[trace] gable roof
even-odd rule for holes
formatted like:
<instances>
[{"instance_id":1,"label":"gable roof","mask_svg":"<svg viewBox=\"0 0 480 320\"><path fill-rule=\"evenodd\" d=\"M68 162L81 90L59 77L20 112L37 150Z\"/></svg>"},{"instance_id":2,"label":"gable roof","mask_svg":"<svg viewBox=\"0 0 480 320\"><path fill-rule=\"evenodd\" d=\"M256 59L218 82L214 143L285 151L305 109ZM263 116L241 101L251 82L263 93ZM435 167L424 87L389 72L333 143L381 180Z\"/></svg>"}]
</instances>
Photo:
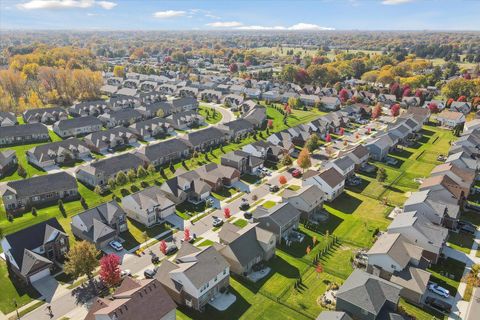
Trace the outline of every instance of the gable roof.
<instances>
[{"instance_id":1,"label":"gable roof","mask_svg":"<svg viewBox=\"0 0 480 320\"><path fill-rule=\"evenodd\" d=\"M345 178L339 171L332 167L328 169L321 172L320 171L319 178L320 178L324 181L331 187L333 188L337 186L345 180Z\"/></svg>"},{"instance_id":2,"label":"gable roof","mask_svg":"<svg viewBox=\"0 0 480 320\"><path fill-rule=\"evenodd\" d=\"M47 190L52 192L57 191L61 191L68 190L77 189L77 182L75 178L69 174L65 172L52 173L54 174L38 176L21 180L11 181L7 182L7 190L14 191L17 197L30 196L41 194L45 193Z\"/></svg>"},{"instance_id":3,"label":"gable roof","mask_svg":"<svg viewBox=\"0 0 480 320\"><path fill-rule=\"evenodd\" d=\"M419 260L422 256L423 249L412 244L405 237L399 233L385 233L381 235L370 249L367 254L368 255L385 254L392 258L402 269L406 267L412 258Z\"/></svg>"},{"instance_id":4,"label":"gable roof","mask_svg":"<svg viewBox=\"0 0 480 320\"><path fill-rule=\"evenodd\" d=\"M298 219L300 217L300 213L291 203L286 202L284 203L280 203L268 209L262 206L258 206L252 213L252 214L255 219L259 219L264 217L268 217L280 226L283 226L289 222L294 219Z\"/></svg>"},{"instance_id":5,"label":"gable roof","mask_svg":"<svg viewBox=\"0 0 480 320\"><path fill-rule=\"evenodd\" d=\"M0 127L0 138L4 138L15 137L15 138L20 137L43 134L41 135L48 135L48 128L44 124L38 123L34 123L32 124L28 124L9 126Z\"/></svg>"},{"instance_id":6,"label":"gable roof","mask_svg":"<svg viewBox=\"0 0 480 320\"><path fill-rule=\"evenodd\" d=\"M101 128L102 124L101 122L98 118L91 116L87 116L83 117L80 117L68 119L61 120L56 123L55 125L61 130L66 130L83 127L90 126L100 126Z\"/></svg>"}]
</instances>

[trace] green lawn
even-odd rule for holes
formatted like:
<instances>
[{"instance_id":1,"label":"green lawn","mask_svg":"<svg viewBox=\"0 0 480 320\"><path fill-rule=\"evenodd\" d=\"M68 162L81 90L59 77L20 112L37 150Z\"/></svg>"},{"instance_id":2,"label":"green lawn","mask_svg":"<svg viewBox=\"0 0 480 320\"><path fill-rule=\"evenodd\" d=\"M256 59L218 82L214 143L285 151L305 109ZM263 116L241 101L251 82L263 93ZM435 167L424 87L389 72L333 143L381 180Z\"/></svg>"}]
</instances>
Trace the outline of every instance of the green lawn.
<instances>
[{"instance_id":1,"label":"green lawn","mask_svg":"<svg viewBox=\"0 0 480 320\"><path fill-rule=\"evenodd\" d=\"M244 219L238 219L232 223L238 227L242 228L248 225L248 221Z\"/></svg>"},{"instance_id":2,"label":"green lawn","mask_svg":"<svg viewBox=\"0 0 480 320\"><path fill-rule=\"evenodd\" d=\"M211 194L212 196L221 201L231 197L237 193L237 191L233 188L226 188L224 187L219 190L215 192L212 191Z\"/></svg>"},{"instance_id":3,"label":"green lawn","mask_svg":"<svg viewBox=\"0 0 480 320\"><path fill-rule=\"evenodd\" d=\"M198 109L198 113L205 118L205 121L210 124L215 124L221 121L222 119L222 114L219 112L208 106L202 105L200 105Z\"/></svg>"},{"instance_id":4,"label":"green lawn","mask_svg":"<svg viewBox=\"0 0 480 320\"><path fill-rule=\"evenodd\" d=\"M40 297L40 294L32 288L27 289L17 288L12 282L9 277L7 267L5 262L0 259L0 288L1 286L0 295L0 311L7 314L15 310L14 303L14 299L17 303L18 307L20 307Z\"/></svg>"},{"instance_id":5,"label":"green lawn","mask_svg":"<svg viewBox=\"0 0 480 320\"><path fill-rule=\"evenodd\" d=\"M267 201L266 201L261 205L267 209L274 207L277 203L273 201L269 200Z\"/></svg>"},{"instance_id":6,"label":"green lawn","mask_svg":"<svg viewBox=\"0 0 480 320\"><path fill-rule=\"evenodd\" d=\"M448 241L448 245L454 249L458 250L467 254L469 254L474 241L474 236L470 234L459 232L459 233L450 231L449 234Z\"/></svg>"},{"instance_id":7,"label":"green lawn","mask_svg":"<svg viewBox=\"0 0 480 320\"><path fill-rule=\"evenodd\" d=\"M424 320L445 319L445 316L439 312L427 307L421 308L410 303L406 301L402 298L400 298L399 304L399 308L403 309L407 314L413 317L417 320Z\"/></svg>"},{"instance_id":8,"label":"green lawn","mask_svg":"<svg viewBox=\"0 0 480 320\"><path fill-rule=\"evenodd\" d=\"M432 265L427 271L431 272L431 281L437 283L443 287L449 290L451 295L455 296L460 282L462 278L465 267L465 263L456 260L451 258L447 258L439 261L436 265Z\"/></svg>"}]
</instances>

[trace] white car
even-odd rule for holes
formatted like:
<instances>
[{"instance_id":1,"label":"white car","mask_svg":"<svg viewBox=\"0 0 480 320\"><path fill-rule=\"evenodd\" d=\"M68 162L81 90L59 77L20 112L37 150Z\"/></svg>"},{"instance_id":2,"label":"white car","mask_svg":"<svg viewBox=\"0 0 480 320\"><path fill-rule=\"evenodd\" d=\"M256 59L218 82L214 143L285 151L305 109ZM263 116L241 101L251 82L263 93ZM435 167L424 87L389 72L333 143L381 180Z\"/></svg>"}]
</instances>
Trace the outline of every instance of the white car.
<instances>
[{"instance_id":1,"label":"white car","mask_svg":"<svg viewBox=\"0 0 480 320\"><path fill-rule=\"evenodd\" d=\"M450 297L449 290L448 290L438 285L438 284L431 283L428 285L428 289L434 293L443 297L448 298Z\"/></svg>"},{"instance_id":2,"label":"white car","mask_svg":"<svg viewBox=\"0 0 480 320\"><path fill-rule=\"evenodd\" d=\"M125 278L127 276L131 276L131 271L128 269L124 269L126 270L122 270L120 274L121 276L121 278Z\"/></svg>"},{"instance_id":3,"label":"white car","mask_svg":"<svg viewBox=\"0 0 480 320\"><path fill-rule=\"evenodd\" d=\"M118 251L122 251L123 249L123 247L121 243L115 240L114 240L110 242L109 241L109 246L113 248L114 250Z\"/></svg>"}]
</instances>

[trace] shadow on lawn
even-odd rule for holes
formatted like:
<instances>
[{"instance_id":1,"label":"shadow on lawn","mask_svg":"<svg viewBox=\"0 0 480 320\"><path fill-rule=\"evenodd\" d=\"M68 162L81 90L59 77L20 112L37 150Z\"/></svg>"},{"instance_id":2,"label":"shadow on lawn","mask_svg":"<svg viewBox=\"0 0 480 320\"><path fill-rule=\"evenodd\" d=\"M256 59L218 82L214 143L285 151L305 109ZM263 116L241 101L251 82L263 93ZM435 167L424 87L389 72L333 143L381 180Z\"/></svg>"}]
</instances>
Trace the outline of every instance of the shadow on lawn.
<instances>
[{"instance_id":1,"label":"shadow on lawn","mask_svg":"<svg viewBox=\"0 0 480 320\"><path fill-rule=\"evenodd\" d=\"M425 136L429 136L429 137L435 134L435 132L433 131L422 128L419 133Z\"/></svg>"},{"instance_id":2,"label":"shadow on lawn","mask_svg":"<svg viewBox=\"0 0 480 320\"><path fill-rule=\"evenodd\" d=\"M353 186L345 184L345 188L348 190L350 190L356 193L362 193L365 189L371 182L368 180L362 178L361 176L357 175L357 177L361 179L361 183L359 185Z\"/></svg>"},{"instance_id":3,"label":"shadow on lawn","mask_svg":"<svg viewBox=\"0 0 480 320\"><path fill-rule=\"evenodd\" d=\"M363 201L358 198L355 197L348 193L344 192L328 205L332 208L340 211L347 214L353 214L356 210L362 203ZM330 215L331 219L332 215ZM332 231L334 230L329 230Z\"/></svg>"},{"instance_id":4,"label":"shadow on lawn","mask_svg":"<svg viewBox=\"0 0 480 320\"><path fill-rule=\"evenodd\" d=\"M390 154L406 159L407 159L414 153L404 149L396 149L395 151Z\"/></svg>"},{"instance_id":5,"label":"shadow on lawn","mask_svg":"<svg viewBox=\"0 0 480 320\"><path fill-rule=\"evenodd\" d=\"M230 287L229 292L235 295L236 299L235 303L226 310L222 312L215 309L207 304L203 313L199 312L189 308L182 306L178 308L184 314L193 319L204 320L209 320L216 319L220 320L239 319L252 305L237 291L234 288Z\"/></svg>"}]
</instances>

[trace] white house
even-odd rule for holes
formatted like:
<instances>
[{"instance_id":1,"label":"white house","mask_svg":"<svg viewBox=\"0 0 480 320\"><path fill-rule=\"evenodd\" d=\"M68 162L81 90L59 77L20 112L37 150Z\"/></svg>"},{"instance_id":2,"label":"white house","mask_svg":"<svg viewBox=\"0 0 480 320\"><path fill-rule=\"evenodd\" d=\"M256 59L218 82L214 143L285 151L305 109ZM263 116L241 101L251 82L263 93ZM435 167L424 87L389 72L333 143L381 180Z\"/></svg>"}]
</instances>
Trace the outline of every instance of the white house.
<instances>
[{"instance_id":1,"label":"white house","mask_svg":"<svg viewBox=\"0 0 480 320\"><path fill-rule=\"evenodd\" d=\"M441 125L445 127L453 128L458 125L460 125L465 122L465 116L463 113L454 111L444 110L436 116L437 121L440 122Z\"/></svg>"},{"instance_id":2,"label":"white house","mask_svg":"<svg viewBox=\"0 0 480 320\"><path fill-rule=\"evenodd\" d=\"M332 167L328 169L321 172L310 170L306 171L303 176L302 186L313 185L317 185L326 195L326 201L332 201L343 192L345 182L345 178L339 171Z\"/></svg>"}]
</instances>

